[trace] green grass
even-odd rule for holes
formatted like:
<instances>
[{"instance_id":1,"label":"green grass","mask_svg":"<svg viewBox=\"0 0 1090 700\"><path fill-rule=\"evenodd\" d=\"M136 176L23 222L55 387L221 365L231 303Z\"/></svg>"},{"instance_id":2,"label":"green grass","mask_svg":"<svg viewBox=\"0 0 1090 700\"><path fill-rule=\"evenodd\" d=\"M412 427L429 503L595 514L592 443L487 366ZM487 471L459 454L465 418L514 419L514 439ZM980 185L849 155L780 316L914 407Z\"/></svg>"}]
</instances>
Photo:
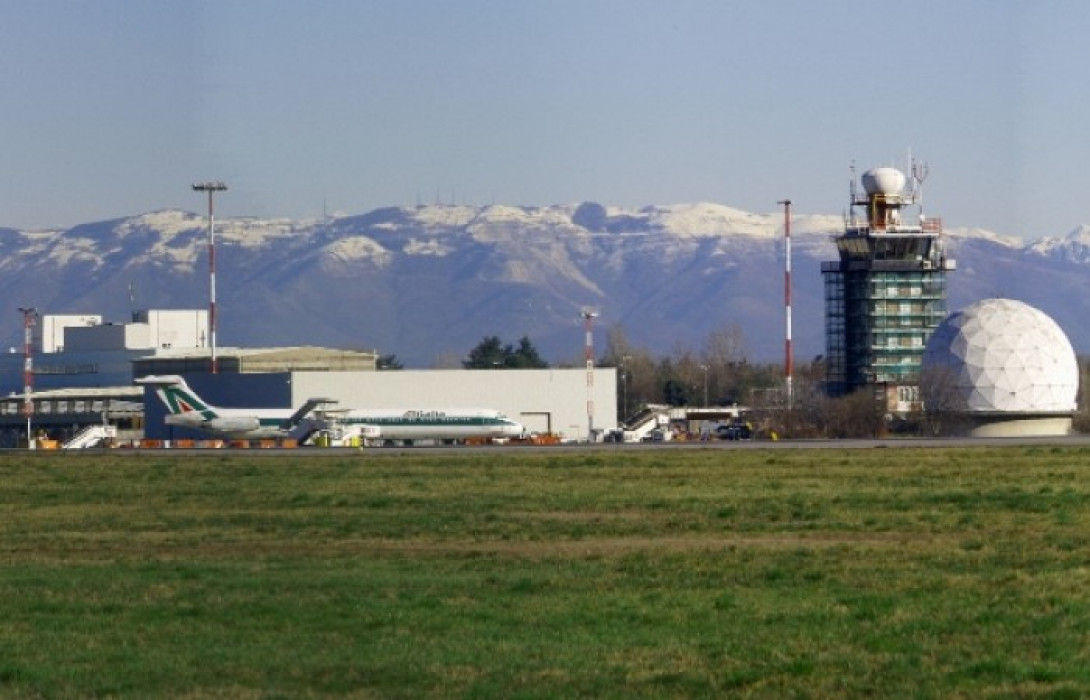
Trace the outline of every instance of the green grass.
<instances>
[{"instance_id":1,"label":"green grass","mask_svg":"<svg viewBox=\"0 0 1090 700\"><path fill-rule=\"evenodd\" d=\"M976 449L553 451L485 454L346 452L343 457L135 454L9 454L0 463L0 697L430 697L1079 698L1090 694L1090 449L1013 447Z\"/></svg>"}]
</instances>

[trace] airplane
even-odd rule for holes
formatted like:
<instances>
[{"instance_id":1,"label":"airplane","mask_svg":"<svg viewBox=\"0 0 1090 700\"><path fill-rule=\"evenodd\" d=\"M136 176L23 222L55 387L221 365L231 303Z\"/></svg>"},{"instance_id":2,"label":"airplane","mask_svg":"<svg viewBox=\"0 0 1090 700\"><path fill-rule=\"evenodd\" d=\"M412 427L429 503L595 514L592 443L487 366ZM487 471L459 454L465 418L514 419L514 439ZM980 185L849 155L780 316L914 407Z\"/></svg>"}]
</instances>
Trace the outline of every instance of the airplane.
<instances>
[{"instance_id":1,"label":"airplane","mask_svg":"<svg viewBox=\"0 0 1090 700\"><path fill-rule=\"evenodd\" d=\"M403 441L432 440L448 441L475 438L510 438L525 435L525 427L493 409L325 409L321 408L336 401L312 397L297 409L259 408L220 408L203 401L188 385L182 377L175 375L150 375L134 380L137 384L153 386L168 412L164 422L232 438L296 437L326 422L334 422L345 428L359 430L364 437Z\"/></svg>"},{"instance_id":2,"label":"airplane","mask_svg":"<svg viewBox=\"0 0 1090 700\"><path fill-rule=\"evenodd\" d=\"M256 408L222 408L207 403L178 375L150 375L134 380L136 384L155 387L157 395L168 411L164 419L166 424L193 429L231 439L268 438L278 438L289 437L308 415L322 405L332 401L325 399L310 399L298 409Z\"/></svg>"}]
</instances>

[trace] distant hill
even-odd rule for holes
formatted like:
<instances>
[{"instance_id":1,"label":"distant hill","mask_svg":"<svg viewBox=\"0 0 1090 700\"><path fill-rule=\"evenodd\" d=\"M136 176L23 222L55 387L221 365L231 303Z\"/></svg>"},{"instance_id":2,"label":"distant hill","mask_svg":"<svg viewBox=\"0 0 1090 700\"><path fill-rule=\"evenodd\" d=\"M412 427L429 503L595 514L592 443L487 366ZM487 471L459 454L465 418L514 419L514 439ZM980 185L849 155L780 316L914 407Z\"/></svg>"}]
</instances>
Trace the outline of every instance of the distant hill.
<instances>
[{"instance_id":1,"label":"distant hill","mask_svg":"<svg viewBox=\"0 0 1090 700\"><path fill-rule=\"evenodd\" d=\"M580 309L590 306L600 311L599 330L620 323L634 344L665 354L682 344L698 350L710 331L734 324L742 327L754 361L780 360L783 346L783 213L755 214L712 203L651 206L634 211L585 202L565 207L431 206L380 209L359 215L309 221L245 218L217 218L217 292L220 346L313 344L396 353L410 368L461 359L487 334L511 341L527 334L550 363L581 361L583 342ZM9 301L11 315L0 336L10 346L21 346L22 326L16 307L30 304L47 313L102 313L108 320L125 321L132 308L206 308L208 296L206 220L201 215L178 211L161 211L55 231L0 230L0 290ZM1043 239L1027 244L979 230L949 230L947 244L959 267L948 276L951 309L991 295L1018 298L1048 313L1061 325L1079 352L1090 352L1090 325L1082 322L1090 292L1090 228L1080 227L1065 237ZM795 353L801 362L825 352L821 261L837 259L832 240L843 224L840 216L798 216L792 222Z\"/></svg>"}]
</instances>

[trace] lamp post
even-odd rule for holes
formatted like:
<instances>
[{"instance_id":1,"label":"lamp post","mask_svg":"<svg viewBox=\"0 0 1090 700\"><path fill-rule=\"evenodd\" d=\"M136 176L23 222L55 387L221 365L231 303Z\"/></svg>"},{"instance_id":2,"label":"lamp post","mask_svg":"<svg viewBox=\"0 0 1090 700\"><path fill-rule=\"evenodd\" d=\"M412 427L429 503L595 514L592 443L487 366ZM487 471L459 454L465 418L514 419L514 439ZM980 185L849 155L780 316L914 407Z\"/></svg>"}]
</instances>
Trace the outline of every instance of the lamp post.
<instances>
[{"instance_id":1,"label":"lamp post","mask_svg":"<svg viewBox=\"0 0 1090 700\"><path fill-rule=\"evenodd\" d=\"M703 405L706 409L708 406L708 377L709 367L706 363L699 366L703 370L704 376L704 387L703 385L704 393L704 400Z\"/></svg>"},{"instance_id":2,"label":"lamp post","mask_svg":"<svg viewBox=\"0 0 1090 700\"><path fill-rule=\"evenodd\" d=\"M23 410L26 420L27 448L35 449L35 442L32 435L32 418L33 414L32 387L33 383L32 338L32 329L35 324L38 313L35 307L21 307L17 309L23 314L24 320L24 397Z\"/></svg>"},{"instance_id":3,"label":"lamp post","mask_svg":"<svg viewBox=\"0 0 1090 700\"><path fill-rule=\"evenodd\" d=\"M211 373L218 374L218 366L216 352L216 331L217 327L216 310L215 255L214 234L214 193L228 190L226 185L222 181L209 181L193 184L191 188L195 191L207 192L208 202L208 248L209 270L209 311L208 324L209 340L211 351Z\"/></svg>"},{"instance_id":4,"label":"lamp post","mask_svg":"<svg viewBox=\"0 0 1090 700\"><path fill-rule=\"evenodd\" d=\"M626 362L631 359L631 355L622 355L621 359L622 381L622 423L626 422L628 413L627 400L627 395L628 375L626 366Z\"/></svg>"},{"instance_id":5,"label":"lamp post","mask_svg":"<svg viewBox=\"0 0 1090 700\"><path fill-rule=\"evenodd\" d=\"M584 309L581 314L584 321L585 335L585 356L587 375L587 406L588 428L588 442L595 442L594 421L593 381L594 373L593 334L593 321L599 314L591 309Z\"/></svg>"}]
</instances>

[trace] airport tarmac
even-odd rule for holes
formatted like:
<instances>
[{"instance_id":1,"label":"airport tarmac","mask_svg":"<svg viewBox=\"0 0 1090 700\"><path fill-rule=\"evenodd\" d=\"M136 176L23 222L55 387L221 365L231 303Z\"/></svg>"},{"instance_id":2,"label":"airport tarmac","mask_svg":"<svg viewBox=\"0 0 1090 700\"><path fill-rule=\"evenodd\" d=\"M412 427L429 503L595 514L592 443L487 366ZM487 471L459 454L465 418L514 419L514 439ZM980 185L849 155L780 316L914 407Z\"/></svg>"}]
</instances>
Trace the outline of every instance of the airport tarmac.
<instances>
[{"instance_id":1,"label":"airport tarmac","mask_svg":"<svg viewBox=\"0 0 1090 700\"><path fill-rule=\"evenodd\" d=\"M752 440L675 441L630 443L568 443L557 445L484 445L478 446L446 445L346 448L326 448L306 447L285 449L269 448L264 449L118 448L91 448L74 452L84 454L110 454L120 456L140 456L172 454L187 455L214 454L237 454L252 457L295 457L306 458L339 457L355 454L360 456L423 453L489 454L498 453L547 453L652 451L707 450L866 449L922 449L988 447L1090 447L1090 433L1064 436L993 438L879 438L872 439ZM8 453L19 452L44 455L58 454L57 450L28 450L20 448L1 450Z\"/></svg>"}]
</instances>

